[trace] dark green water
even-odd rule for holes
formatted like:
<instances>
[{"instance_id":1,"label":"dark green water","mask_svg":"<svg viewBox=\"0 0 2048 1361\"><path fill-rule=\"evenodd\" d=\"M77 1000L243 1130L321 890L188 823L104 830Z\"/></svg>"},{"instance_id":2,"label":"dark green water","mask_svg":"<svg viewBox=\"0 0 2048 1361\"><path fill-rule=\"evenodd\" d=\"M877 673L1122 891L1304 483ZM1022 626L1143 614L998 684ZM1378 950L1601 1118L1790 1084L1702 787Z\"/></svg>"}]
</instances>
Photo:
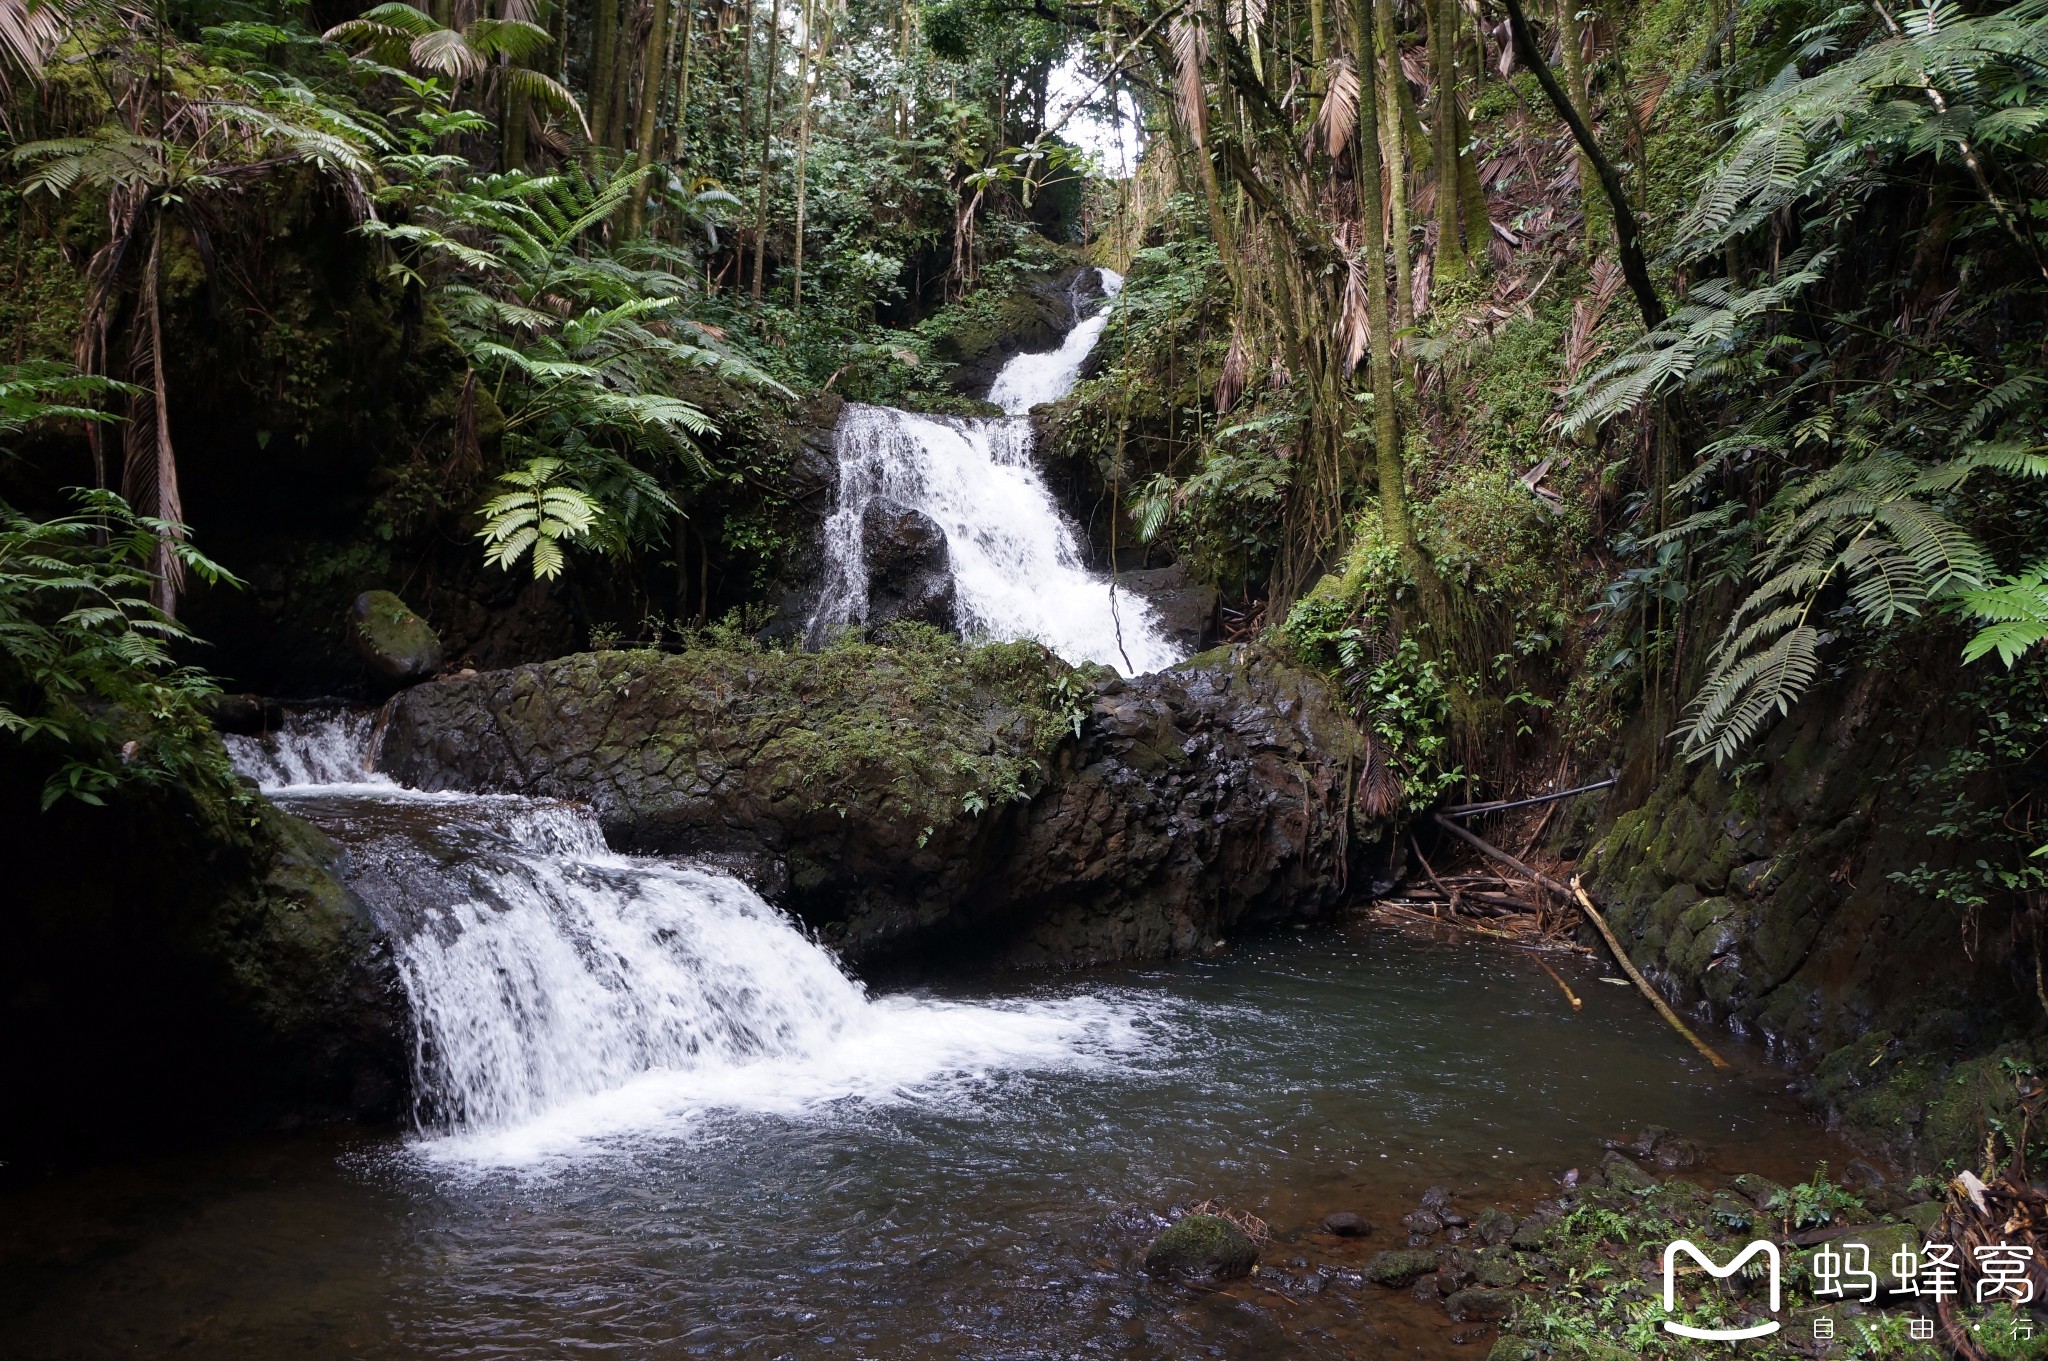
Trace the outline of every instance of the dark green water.
<instances>
[{"instance_id":1,"label":"dark green water","mask_svg":"<svg viewBox=\"0 0 2048 1361\"><path fill-rule=\"evenodd\" d=\"M847 1357L911 1358L1475 1356L1488 1342L1451 1347L1449 1323L1404 1293L1344 1285L1341 1268L1401 1242L1393 1221L1431 1184L1449 1185L1466 1205L1534 1199L1564 1167L1597 1163L1599 1139L1658 1122L1700 1141L1721 1168L1803 1177L1818 1159L1845 1157L1785 1093L1783 1076L1753 1063L1715 1076L1627 990L1601 984L1591 962L1564 966L1586 1005L1577 1015L1528 957L1486 946L1421 939L1358 923L1241 944L1219 958L1141 969L1007 979L948 990L948 997L1010 1005L1091 999L1123 1018L1124 1038L1094 1063L969 1074L893 1093L796 1103L787 1111L717 1110L524 1158L485 1158L395 1137L284 1138L17 1188L0 1200L0 1356L27 1358L174 1357L268 1358ZM1275 1235L1260 1276L1216 1294L1155 1285L1137 1267L1168 1206L1211 1196L1267 1219ZM1356 1244L1314 1231L1331 1209L1355 1209L1384 1227Z\"/></svg>"}]
</instances>

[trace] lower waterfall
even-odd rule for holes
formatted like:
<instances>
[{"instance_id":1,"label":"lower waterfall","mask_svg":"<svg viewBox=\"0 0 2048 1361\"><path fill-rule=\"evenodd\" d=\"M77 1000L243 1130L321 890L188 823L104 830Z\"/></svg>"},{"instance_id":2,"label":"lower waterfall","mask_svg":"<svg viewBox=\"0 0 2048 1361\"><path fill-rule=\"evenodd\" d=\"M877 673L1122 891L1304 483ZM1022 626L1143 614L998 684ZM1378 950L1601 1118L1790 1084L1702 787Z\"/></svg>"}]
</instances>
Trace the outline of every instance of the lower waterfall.
<instances>
[{"instance_id":1,"label":"lower waterfall","mask_svg":"<svg viewBox=\"0 0 2048 1361\"><path fill-rule=\"evenodd\" d=\"M514 797L419 793L369 772L374 725L366 714L302 715L269 739L229 738L238 766L284 806L317 824L345 849L344 875L390 938L415 1025L415 1123L436 1154L493 1163L522 1162L621 1136L668 1130L711 1108L797 1112L845 1098L885 1101L973 1082L992 1069L1092 1065L1131 1050L1139 1034L1123 1009L1090 995L1004 1007L911 996L870 997L830 954L740 880L720 872L609 852L593 817L573 805Z\"/></svg>"}]
</instances>

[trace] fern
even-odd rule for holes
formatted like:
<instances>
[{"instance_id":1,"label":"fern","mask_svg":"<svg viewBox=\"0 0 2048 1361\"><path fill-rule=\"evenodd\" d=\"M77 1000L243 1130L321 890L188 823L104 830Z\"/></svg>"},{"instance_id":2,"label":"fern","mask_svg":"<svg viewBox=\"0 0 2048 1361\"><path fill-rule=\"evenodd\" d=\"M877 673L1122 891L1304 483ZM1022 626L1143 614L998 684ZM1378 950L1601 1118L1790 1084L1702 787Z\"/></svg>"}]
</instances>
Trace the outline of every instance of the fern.
<instances>
[{"instance_id":1,"label":"fern","mask_svg":"<svg viewBox=\"0 0 2048 1361\"><path fill-rule=\"evenodd\" d=\"M1995 651L2009 670L2030 650L2048 639L2048 559L1987 587L1962 591L1956 601L1963 616L1984 623L1964 648L1963 659L1971 663Z\"/></svg>"},{"instance_id":2,"label":"fern","mask_svg":"<svg viewBox=\"0 0 2048 1361\"><path fill-rule=\"evenodd\" d=\"M1693 203L1678 226L1670 254L1680 260L1712 255L1786 206L1811 200L1842 211L1880 182L1887 160L1921 155L1957 167L1993 151L2030 155L2048 116L2048 0L2025 0L1995 13L1972 15L1945 3L1901 12L1897 25L1838 61L1826 61L1843 46L1850 24L1863 22L1861 7L1848 7L1804 35L1790 62L1737 110L1727 148L1699 185Z\"/></svg>"},{"instance_id":3,"label":"fern","mask_svg":"<svg viewBox=\"0 0 2048 1361\"><path fill-rule=\"evenodd\" d=\"M1684 754L1725 763L1775 716L1787 713L1818 676L1819 651L1829 637L1813 620L1831 586L1842 586L1850 616L1864 626L1881 627L1921 614L1936 600L1965 597L1982 589L1990 561L1975 539L1931 498L1959 489L1970 472L1987 465L1977 450L1929 469L1893 452L1846 460L1809 478L1797 479L1775 499L1764 520L1765 547L1749 573L1753 587L1736 609L1714 648L1707 677L1688 707L1679 733Z\"/></svg>"},{"instance_id":4,"label":"fern","mask_svg":"<svg viewBox=\"0 0 2048 1361\"><path fill-rule=\"evenodd\" d=\"M603 516L598 506L585 492L553 481L563 468L560 460L536 457L523 468L502 474L497 481L509 489L485 503L481 510L486 522L478 537L484 541L486 562L509 571L528 551L534 579L558 578L566 563L564 544L588 536Z\"/></svg>"}]
</instances>

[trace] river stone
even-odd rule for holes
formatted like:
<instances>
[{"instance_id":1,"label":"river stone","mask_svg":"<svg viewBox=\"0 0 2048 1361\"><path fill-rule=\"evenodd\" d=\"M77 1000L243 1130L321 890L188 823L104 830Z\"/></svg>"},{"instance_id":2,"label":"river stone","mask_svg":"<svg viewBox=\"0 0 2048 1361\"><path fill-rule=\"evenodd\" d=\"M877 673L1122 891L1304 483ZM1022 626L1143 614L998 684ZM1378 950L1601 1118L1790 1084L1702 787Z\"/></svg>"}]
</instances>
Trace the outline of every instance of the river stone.
<instances>
[{"instance_id":1,"label":"river stone","mask_svg":"<svg viewBox=\"0 0 2048 1361\"><path fill-rule=\"evenodd\" d=\"M1437 1215L1427 1210L1417 1210L1405 1215L1400 1222L1412 1233L1426 1235L1440 1231L1444 1226L1442 1219Z\"/></svg>"},{"instance_id":2,"label":"river stone","mask_svg":"<svg viewBox=\"0 0 2048 1361\"><path fill-rule=\"evenodd\" d=\"M869 580L865 619L870 629L893 622L917 622L951 632L957 625L956 589L950 563L950 553L943 529L929 515L886 498L877 498L866 505L862 517L862 554Z\"/></svg>"},{"instance_id":3,"label":"river stone","mask_svg":"<svg viewBox=\"0 0 2048 1361\"><path fill-rule=\"evenodd\" d=\"M1335 1212L1325 1217L1322 1222L1323 1231L1342 1237L1359 1237L1368 1236L1372 1231L1372 1225L1354 1212Z\"/></svg>"},{"instance_id":4,"label":"river stone","mask_svg":"<svg viewBox=\"0 0 2048 1361\"><path fill-rule=\"evenodd\" d=\"M1879 1292L1888 1294L1898 1291L1904 1282L1895 1268L1895 1257L1902 1249L1911 1249L1917 1256L1925 1240L1919 1230L1908 1224L1854 1226L1840 1236L1799 1254L1798 1261L1810 1280L1814 1278L1813 1270L1816 1257L1825 1249L1832 1248L1838 1255L1851 1244L1868 1248L1868 1268L1877 1277ZM1859 1291L1867 1288L1845 1279L1842 1283L1850 1299L1862 1298ZM1861 1267L1860 1255L1855 1265Z\"/></svg>"},{"instance_id":5,"label":"river stone","mask_svg":"<svg viewBox=\"0 0 2048 1361\"><path fill-rule=\"evenodd\" d=\"M1926 1201L1906 1207L1901 1217L1925 1238L1932 1235L1944 1218L1946 1209L1944 1202Z\"/></svg>"},{"instance_id":6,"label":"river stone","mask_svg":"<svg viewBox=\"0 0 2048 1361\"><path fill-rule=\"evenodd\" d=\"M1473 1258L1476 1277L1480 1285L1498 1288L1512 1287L1521 1284L1525 1274L1509 1249L1503 1245L1480 1250Z\"/></svg>"},{"instance_id":7,"label":"river stone","mask_svg":"<svg viewBox=\"0 0 2048 1361\"><path fill-rule=\"evenodd\" d=\"M1745 1173L1737 1176L1730 1181L1731 1188L1749 1200L1758 1210L1768 1212L1774 1208L1774 1204L1782 1203L1786 1194L1784 1186L1758 1175Z\"/></svg>"},{"instance_id":8,"label":"river stone","mask_svg":"<svg viewBox=\"0 0 2048 1361\"><path fill-rule=\"evenodd\" d=\"M1449 1189L1442 1186L1432 1186L1424 1191L1420 1199L1421 1208L1433 1211L1442 1211L1448 1207L1452 1198L1452 1194Z\"/></svg>"},{"instance_id":9,"label":"river stone","mask_svg":"<svg viewBox=\"0 0 2048 1361\"><path fill-rule=\"evenodd\" d=\"M1446 1300L1446 1307L1455 1322L1464 1322L1473 1320L1496 1321L1512 1316L1520 1301L1519 1294L1510 1290L1476 1286L1458 1291Z\"/></svg>"},{"instance_id":10,"label":"river stone","mask_svg":"<svg viewBox=\"0 0 2048 1361\"><path fill-rule=\"evenodd\" d=\"M1436 1270L1437 1258L1434 1252L1423 1249L1398 1249L1379 1252L1366 1263L1362 1273L1367 1281L1393 1288L1403 1287Z\"/></svg>"},{"instance_id":11,"label":"river stone","mask_svg":"<svg viewBox=\"0 0 2048 1361\"><path fill-rule=\"evenodd\" d=\"M1536 1343L1514 1336L1503 1336L1498 1338L1487 1356L1486 1361L1541 1361L1541 1351Z\"/></svg>"},{"instance_id":12,"label":"river stone","mask_svg":"<svg viewBox=\"0 0 2048 1361\"><path fill-rule=\"evenodd\" d=\"M1237 1225L1219 1215L1189 1214L1176 1221L1153 1242L1144 1259L1145 1271L1157 1277L1190 1280L1232 1280L1248 1275L1258 1261L1258 1249Z\"/></svg>"},{"instance_id":13,"label":"river stone","mask_svg":"<svg viewBox=\"0 0 2048 1361\"><path fill-rule=\"evenodd\" d=\"M1633 1160L1619 1153L1610 1152L1603 1163L1603 1173L1609 1187L1622 1191L1642 1191L1657 1186L1656 1179Z\"/></svg>"},{"instance_id":14,"label":"river stone","mask_svg":"<svg viewBox=\"0 0 2048 1361\"><path fill-rule=\"evenodd\" d=\"M432 676L442 666L442 645L437 633L393 592L378 590L359 594L351 611L350 636L359 655L382 680L404 686Z\"/></svg>"},{"instance_id":15,"label":"river stone","mask_svg":"<svg viewBox=\"0 0 2048 1361\"><path fill-rule=\"evenodd\" d=\"M1510 1242L1511 1246L1520 1251L1539 1251L1549 1245L1553 1226L1539 1217L1531 1216L1521 1220L1514 1229Z\"/></svg>"},{"instance_id":16,"label":"river stone","mask_svg":"<svg viewBox=\"0 0 2048 1361\"><path fill-rule=\"evenodd\" d=\"M1516 1222L1512 1215L1496 1207L1489 1207L1481 1211L1474 1226L1480 1239L1488 1245L1497 1245L1507 1243L1515 1236Z\"/></svg>"}]
</instances>

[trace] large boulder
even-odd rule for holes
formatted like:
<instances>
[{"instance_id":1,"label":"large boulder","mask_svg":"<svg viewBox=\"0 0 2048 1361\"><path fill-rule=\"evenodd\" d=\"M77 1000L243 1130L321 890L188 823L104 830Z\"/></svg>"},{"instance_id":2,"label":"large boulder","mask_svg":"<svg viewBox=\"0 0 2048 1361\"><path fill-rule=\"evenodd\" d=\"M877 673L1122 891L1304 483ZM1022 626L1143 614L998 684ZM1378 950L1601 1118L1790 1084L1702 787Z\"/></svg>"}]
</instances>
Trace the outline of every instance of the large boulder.
<instances>
[{"instance_id":1,"label":"large boulder","mask_svg":"<svg viewBox=\"0 0 2048 1361\"><path fill-rule=\"evenodd\" d=\"M956 628L956 591L945 532L929 515L883 497L869 502L862 514L862 551L868 579L866 622L870 628L901 621L924 623L946 632Z\"/></svg>"},{"instance_id":2,"label":"large boulder","mask_svg":"<svg viewBox=\"0 0 2048 1361\"><path fill-rule=\"evenodd\" d=\"M1180 563L1164 567L1121 572L1115 578L1117 586L1128 590L1147 602L1157 611L1162 631L1178 647L1189 653L1198 651L1215 630L1220 595L1215 587L1195 582Z\"/></svg>"},{"instance_id":3,"label":"large boulder","mask_svg":"<svg viewBox=\"0 0 2048 1361\"><path fill-rule=\"evenodd\" d=\"M1033 643L970 648L938 638L918 647L839 646L821 653L717 651L595 653L415 687L395 700L377 760L383 771L420 788L518 793L587 803L617 848L659 854L720 855L856 962L967 941L982 959L1014 963L1087 962L1193 953L1244 922L1315 917L1369 873L1380 828L1355 819L1347 782L1366 766L1364 739L1318 678L1248 649L1220 650L1136 681L1072 670Z\"/></svg>"},{"instance_id":4,"label":"large boulder","mask_svg":"<svg viewBox=\"0 0 2048 1361\"><path fill-rule=\"evenodd\" d=\"M363 593L356 598L350 614L350 635L359 656L381 680L399 685L408 685L427 678L439 671L443 657L442 644L434 629L393 592L378 590Z\"/></svg>"}]
</instances>

